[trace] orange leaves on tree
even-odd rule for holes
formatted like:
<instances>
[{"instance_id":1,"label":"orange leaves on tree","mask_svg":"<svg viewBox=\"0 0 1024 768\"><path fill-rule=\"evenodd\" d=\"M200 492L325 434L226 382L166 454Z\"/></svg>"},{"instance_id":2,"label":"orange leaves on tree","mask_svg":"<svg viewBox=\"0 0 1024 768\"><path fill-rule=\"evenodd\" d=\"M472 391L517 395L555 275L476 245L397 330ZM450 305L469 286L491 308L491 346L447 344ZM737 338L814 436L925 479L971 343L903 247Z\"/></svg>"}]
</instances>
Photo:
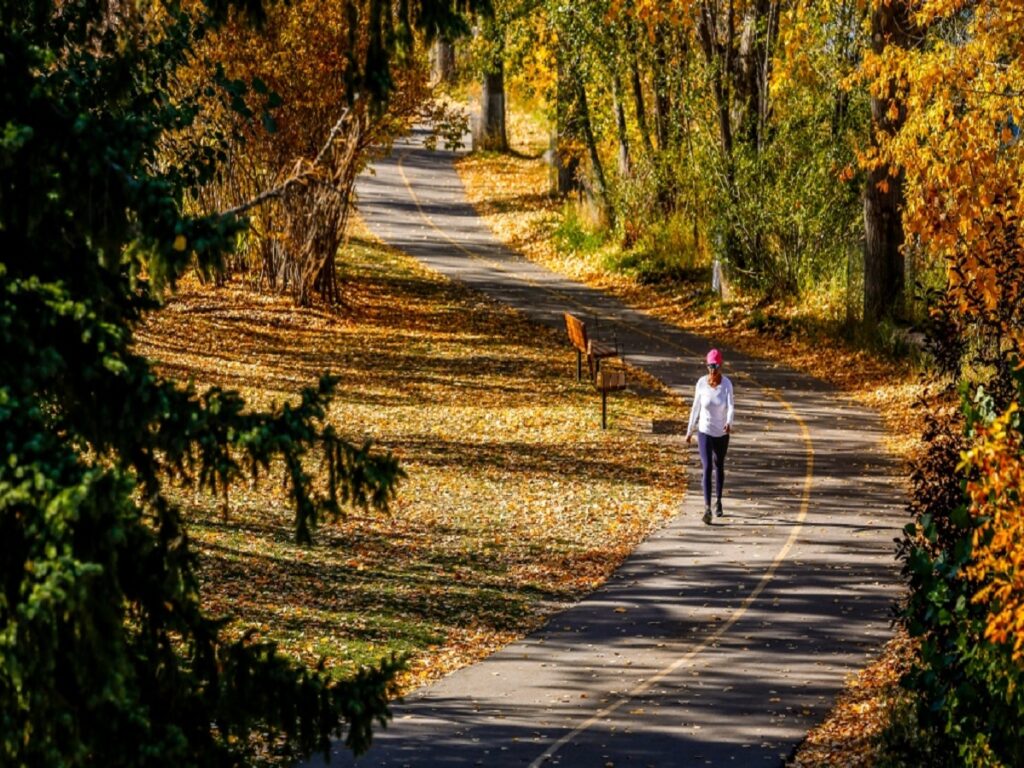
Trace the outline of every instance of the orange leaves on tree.
<instances>
[{"instance_id":1,"label":"orange leaves on tree","mask_svg":"<svg viewBox=\"0 0 1024 768\"><path fill-rule=\"evenodd\" d=\"M967 485L972 514L982 522L974 534L974 559L966 575L980 584L973 601L989 606L985 638L1000 644L1011 643L1014 661L1024 661L1024 518L1021 514L1021 501L1024 497L1024 436L1021 431L1019 407L1015 403L990 423L978 428L975 443L964 454L962 468L970 470L974 478Z\"/></svg>"},{"instance_id":2,"label":"orange leaves on tree","mask_svg":"<svg viewBox=\"0 0 1024 768\"><path fill-rule=\"evenodd\" d=\"M897 132L880 134L877 153L866 161L875 166L884 163L904 173L903 225L909 240L947 271L947 299L965 324L1005 359L1019 359L1024 351L1024 228L1023 224L1024 150L1020 94L1024 92L1024 39L1018 34L1024 14L1023 0L981 0L969 5L959 0L931 0L912 5L913 19L930 43L916 47L887 46L867 53L859 73L875 94L897 98L905 111L905 121ZM975 537L975 556L967 575L979 584L974 600L989 607L986 637L997 643L1012 642L1016 661L1024 656L1024 521L1020 507L1024 478L1024 455L1017 408L1013 405L999 417L978 429L961 467L969 471L971 512L982 522ZM893 118L892 109L875 119Z\"/></svg>"},{"instance_id":3,"label":"orange leaves on tree","mask_svg":"<svg viewBox=\"0 0 1024 768\"><path fill-rule=\"evenodd\" d=\"M990 313L995 307L1019 300L1021 288L1001 253L1020 254L1024 236L1019 226L1024 182L1024 147L1019 138L1021 123L1020 93L1024 90L1024 43L1017 31L1024 14L1024 1L983 0L974 4L971 15L962 15L965 3L955 0L937 0L915 4L914 22L934 39L933 44L909 48L887 45L879 52L867 51L858 75L875 95L891 99L884 119L899 118L898 102L905 110L905 122L897 133L880 136L878 155L866 160L871 167L885 163L904 172L906 203L903 214L904 228L935 261L946 264L956 300L969 315ZM957 32L937 32L947 27ZM907 0L888 0L887 5Z\"/></svg>"}]
</instances>

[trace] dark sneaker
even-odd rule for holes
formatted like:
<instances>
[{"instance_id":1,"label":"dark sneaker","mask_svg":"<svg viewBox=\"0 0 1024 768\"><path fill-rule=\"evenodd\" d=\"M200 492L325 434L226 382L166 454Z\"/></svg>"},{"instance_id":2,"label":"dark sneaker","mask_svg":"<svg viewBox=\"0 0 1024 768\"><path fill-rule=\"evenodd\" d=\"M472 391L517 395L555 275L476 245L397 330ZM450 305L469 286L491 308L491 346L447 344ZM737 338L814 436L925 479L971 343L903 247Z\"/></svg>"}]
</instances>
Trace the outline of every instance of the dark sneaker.
<instances>
[{"instance_id":1,"label":"dark sneaker","mask_svg":"<svg viewBox=\"0 0 1024 768\"><path fill-rule=\"evenodd\" d=\"M706 506L705 510L702 518L704 523L710 525L712 521L712 515L711 506Z\"/></svg>"},{"instance_id":2,"label":"dark sneaker","mask_svg":"<svg viewBox=\"0 0 1024 768\"><path fill-rule=\"evenodd\" d=\"M723 512L722 504L719 499L716 504L714 511L715 517L722 517L724 513Z\"/></svg>"}]
</instances>

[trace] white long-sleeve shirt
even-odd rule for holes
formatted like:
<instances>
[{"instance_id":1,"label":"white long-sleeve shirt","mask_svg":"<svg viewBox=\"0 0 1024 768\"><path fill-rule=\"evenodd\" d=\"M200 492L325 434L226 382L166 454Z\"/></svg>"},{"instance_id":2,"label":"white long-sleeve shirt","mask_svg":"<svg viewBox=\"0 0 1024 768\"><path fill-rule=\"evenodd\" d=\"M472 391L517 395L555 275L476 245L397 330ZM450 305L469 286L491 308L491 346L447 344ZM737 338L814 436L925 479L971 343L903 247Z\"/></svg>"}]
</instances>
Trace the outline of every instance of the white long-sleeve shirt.
<instances>
[{"instance_id":1,"label":"white long-sleeve shirt","mask_svg":"<svg viewBox=\"0 0 1024 768\"><path fill-rule=\"evenodd\" d=\"M696 385L687 432L687 439L696 431L715 437L727 434L726 427L732 428L734 413L734 402L733 387L729 378L723 375L718 387L712 387L708 382L708 376L706 375L699 379Z\"/></svg>"}]
</instances>

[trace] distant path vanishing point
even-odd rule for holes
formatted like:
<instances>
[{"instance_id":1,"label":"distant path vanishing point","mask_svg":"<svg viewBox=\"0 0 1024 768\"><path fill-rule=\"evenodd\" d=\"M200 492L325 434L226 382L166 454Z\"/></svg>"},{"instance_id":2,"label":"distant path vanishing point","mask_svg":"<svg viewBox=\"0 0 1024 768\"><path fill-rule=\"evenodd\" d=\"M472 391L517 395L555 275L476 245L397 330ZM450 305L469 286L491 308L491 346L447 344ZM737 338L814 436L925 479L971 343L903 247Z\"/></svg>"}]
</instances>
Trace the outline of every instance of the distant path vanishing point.
<instances>
[{"instance_id":1,"label":"distant path vanishing point","mask_svg":"<svg viewBox=\"0 0 1024 768\"><path fill-rule=\"evenodd\" d=\"M882 444L880 419L813 378L725 347L724 354L737 391L737 427L730 446L725 517L706 527L700 520L703 504L695 462L679 471L689 488L681 514L641 545L605 585L525 639L412 694L394 706L394 721L377 732L370 752L356 761L339 743L332 751L332 765L393 767L538 766L779 766L825 714L845 682L890 635L889 609L899 590L893 542L901 526L902 493ZM611 297L543 269L502 246L468 204L450 152L427 151L416 133L357 181L361 215L377 236L447 276L517 308L537 322L561 328L565 309L579 313L609 336L614 331L631 365L643 368L689 399L709 342L626 307ZM307 765L324 765L316 756Z\"/></svg>"}]
</instances>

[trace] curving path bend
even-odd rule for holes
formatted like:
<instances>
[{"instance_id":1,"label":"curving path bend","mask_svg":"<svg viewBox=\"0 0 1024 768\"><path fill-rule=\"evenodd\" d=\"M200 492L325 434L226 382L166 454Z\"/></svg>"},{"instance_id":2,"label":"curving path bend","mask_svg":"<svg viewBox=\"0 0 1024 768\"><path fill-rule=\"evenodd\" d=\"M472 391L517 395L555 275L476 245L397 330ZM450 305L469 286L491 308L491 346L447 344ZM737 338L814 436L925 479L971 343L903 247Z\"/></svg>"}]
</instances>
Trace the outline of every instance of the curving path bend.
<instances>
[{"instance_id":1,"label":"curving path bend","mask_svg":"<svg viewBox=\"0 0 1024 768\"><path fill-rule=\"evenodd\" d=\"M680 516L643 543L603 587L525 639L410 696L394 706L394 720L376 735L370 753L356 760L339 744L333 747L331 764L386 767L539 766L780 766L828 708L845 680L890 636L889 609L899 590L892 543L899 531L903 494L881 442L878 416L843 399L825 384L785 368L723 348L737 392L737 428L730 446L725 517L705 527L696 464ZM357 181L361 214L375 234L442 273L522 310L535 321L562 328L566 308L581 314L605 335L615 333L631 365L642 367L689 398L709 342L621 305L617 300L549 272L501 246L466 201L449 152L424 150L416 133ZM324 765L316 756L307 765Z\"/></svg>"}]
</instances>

